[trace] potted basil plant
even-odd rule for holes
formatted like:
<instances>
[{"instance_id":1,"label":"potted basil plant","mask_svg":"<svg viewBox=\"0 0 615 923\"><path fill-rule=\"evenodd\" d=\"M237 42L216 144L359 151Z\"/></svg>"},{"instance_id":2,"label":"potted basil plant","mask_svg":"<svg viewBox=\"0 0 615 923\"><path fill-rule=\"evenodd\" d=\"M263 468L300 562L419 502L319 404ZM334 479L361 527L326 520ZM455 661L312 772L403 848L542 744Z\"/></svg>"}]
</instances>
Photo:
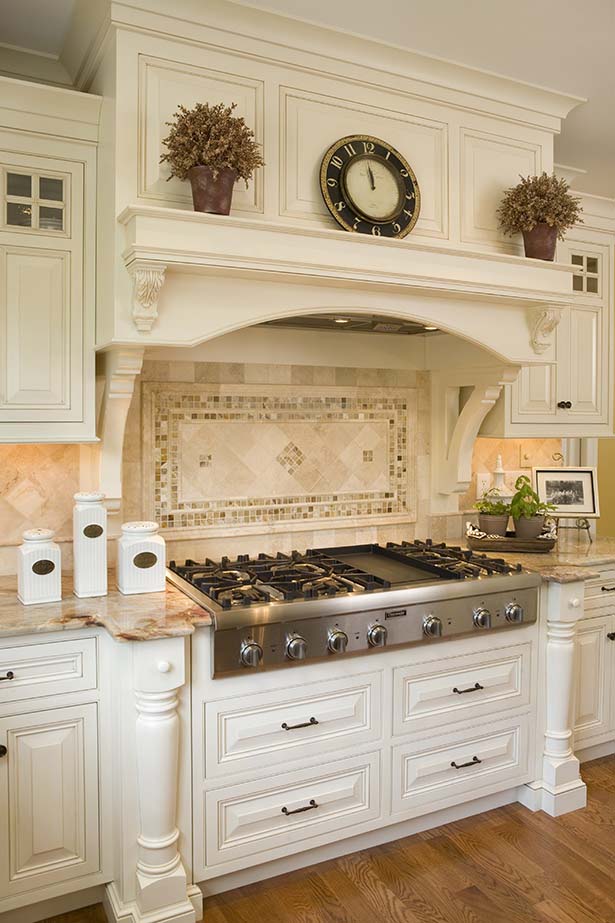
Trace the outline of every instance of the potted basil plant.
<instances>
[{"instance_id":1,"label":"potted basil plant","mask_svg":"<svg viewBox=\"0 0 615 923\"><path fill-rule=\"evenodd\" d=\"M483 497L476 501L474 508L479 512L479 529L489 535L505 536L510 513L510 505L501 498L499 489L494 487L484 493Z\"/></svg>"},{"instance_id":2,"label":"potted basil plant","mask_svg":"<svg viewBox=\"0 0 615 923\"><path fill-rule=\"evenodd\" d=\"M259 146L255 140L253 132L246 124L243 118L232 115L237 103L226 106L222 103L211 105L207 103L198 103L191 109L179 105L170 122L165 123L171 127L169 133L162 143L168 148L159 161L168 163L170 170L169 180L174 176L183 180L187 179L191 182L194 210L203 212L228 215L230 211L234 184L241 177L246 183L246 188L255 169L264 165Z\"/></svg>"},{"instance_id":3,"label":"potted basil plant","mask_svg":"<svg viewBox=\"0 0 615 923\"><path fill-rule=\"evenodd\" d=\"M541 501L538 495L533 489L529 477L522 475L515 481L515 493L511 501L511 513L515 527L516 538L527 540L532 540L537 538L543 530L545 521L545 514L556 509L553 505Z\"/></svg>"},{"instance_id":4,"label":"potted basil plant","mask_svg":"<svg viewBox=\"0 0 615 923\"><path fill-rule=\"evenodd\" d=\"M568 183L563 179L543 172L540 176L520 177L521 181L518 185L507 190L497 212L500 227L506 235L522 234L524 240L525 256L550 261L554 261L557 239L564 240L565 232L576 224L583 223L581 218L582 210L579 198L570 194Z\"/></svg>"}]
</instances>

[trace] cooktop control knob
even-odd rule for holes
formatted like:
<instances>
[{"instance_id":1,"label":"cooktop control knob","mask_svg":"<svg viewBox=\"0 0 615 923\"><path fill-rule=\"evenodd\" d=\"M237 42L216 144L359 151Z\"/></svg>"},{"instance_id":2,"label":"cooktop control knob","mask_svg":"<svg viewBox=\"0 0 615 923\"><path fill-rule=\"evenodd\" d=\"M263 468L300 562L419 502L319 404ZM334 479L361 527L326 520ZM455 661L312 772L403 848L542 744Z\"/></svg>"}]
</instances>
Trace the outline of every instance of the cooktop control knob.
<instances>
[{"instance_id":1,"label":"cooktop control knob","mask_svg":"<svg viewBox=\"0 0 615 923\"><path fill-rule=\"evenodd\" d=\"M524 611L521 605L515 603L511 603L505 607L505 616L508 622L521 623L524 619Z\"/></svg>"},{"instance_id":2,"label":"cooktop control knob","mask_svg":"<svg viewBox=\"0 0 615 923\"><path fill-rule=\"evenodd\" d=\"M478 607L473 612L473 622L476 628L483 629L487 629L491 628L491 614L489 610L483 607Z\"/></svg>"},{"instance_id":3,"label":"cooktop control knob","mask_svg":"<svg viewBox=\"0 0 615 923\"><path fill-rule=\"evenodd\" d=\"M346 633L340 629L331 629L328 634L328 641L327 645L330 652L335 654L344 653L346 650L348 642L348 637Z\"/></svg>"},{"instance_id":4,"label":"cooktop control knob","mask_svg":"<svg viewBox=\"0 0 615 923\"><path fill-rule=\"evenodd\" d=\"M367 636L368 644L372 647L382 647L386 645L388 632L386 627L378 623L376 623L368 628Z\"/></svg>"},{"instance_id":5,"label":"cooktop control knob","mask_svg":"<svg viewBox=\"0 0 615 923\"><path fill-rule=\"evenodd\" d=\"M291 660L304 660L307 655L307 643L304 638L297 634L288 636L286 644L286 657Z\"/></svg>"},{"instance_id":6,"label":"cooktop control knob","mask_svg":"<svg viewBox=\"0 0 615 923\"><path fill-rule=\"evenodd\" d=\"M440 617L429 615L423 619L423 633L428 637L438 637L442 636L442 623Z\"/></svg>"},{"instance_id":7,"label":"cooktop control knob","mask_svg":"<svg viewBox=\"0 0 615 923\"><path fill-rule=\"evenodd\" d=\"M242 643L240 654L240 659L243 666L250 667L258 667L263 657L263 649L258 643L252 640L247 640Z\"/></svg>"}]
</instances>

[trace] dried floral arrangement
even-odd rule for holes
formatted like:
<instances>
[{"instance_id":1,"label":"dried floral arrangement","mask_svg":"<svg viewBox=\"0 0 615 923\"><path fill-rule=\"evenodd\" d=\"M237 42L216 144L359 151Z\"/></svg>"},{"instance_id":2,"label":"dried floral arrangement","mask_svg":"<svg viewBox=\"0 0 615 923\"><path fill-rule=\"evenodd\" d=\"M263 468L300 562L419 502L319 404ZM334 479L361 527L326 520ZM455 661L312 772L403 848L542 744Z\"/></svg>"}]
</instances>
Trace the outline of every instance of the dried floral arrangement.
<instances>
[{"instance_id":1,"label":"dried floral arrangement","mask_svg":"<svg viewBox=\"0 0 615 923\"><path fill-rule=\"evenodd\" d=\"M237 103L226 106L222 103L211 105L207 103L197 103L192 110L179 105L170 122L165 123L171 127L169 133L162 143L166 146L167 152L161 156L161 162L167 162L170 168L170 178L174 176L185 180L191 168L197 166L210 166L215 177L222 168L233 168L239 177L243 178L247 184L255 169L264 165L259 146L255 140L253 131L247 126L243 118L232 115Z\"/></svg>"},{"instance_id":2,"label":"dried floral arrangement","mask_svg":"<svg viewBox=\"0 0 615 923\"><path fill-rule=\"evenodd\" d=\"M563 239L566 231L582 221L582 211L580 199L570 194L568 183L564 180L544 172L539 176L520 177L521 181L518 185L507 190L497 212L500 226L504 233L510 235L525 231L531 231L539 224L546 224L557 229L559 240Z\"/></svg>"}]
</instances>

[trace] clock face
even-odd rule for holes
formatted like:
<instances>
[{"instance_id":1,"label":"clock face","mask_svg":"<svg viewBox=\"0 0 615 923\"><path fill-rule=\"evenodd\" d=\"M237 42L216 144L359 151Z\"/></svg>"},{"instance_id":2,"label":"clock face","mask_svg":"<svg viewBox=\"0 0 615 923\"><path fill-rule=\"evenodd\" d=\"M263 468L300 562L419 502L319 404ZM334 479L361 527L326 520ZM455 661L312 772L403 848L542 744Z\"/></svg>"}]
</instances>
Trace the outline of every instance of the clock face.
<instances>
[{"instance_id":1,"label":"clock face","mask_svg":"<svg viewBox=\"0 0 615 923\"><path fill-rule=\"evenodd\" d=\"M339 224L347 230L385 237L404 237L414 226L418 218L420 206L420 194L415 175L407 162L397 151L385 142L370 136L354 135L338 140L326 153L321 166L321 188L326 205Z\"/></svg>"}]
</instances>

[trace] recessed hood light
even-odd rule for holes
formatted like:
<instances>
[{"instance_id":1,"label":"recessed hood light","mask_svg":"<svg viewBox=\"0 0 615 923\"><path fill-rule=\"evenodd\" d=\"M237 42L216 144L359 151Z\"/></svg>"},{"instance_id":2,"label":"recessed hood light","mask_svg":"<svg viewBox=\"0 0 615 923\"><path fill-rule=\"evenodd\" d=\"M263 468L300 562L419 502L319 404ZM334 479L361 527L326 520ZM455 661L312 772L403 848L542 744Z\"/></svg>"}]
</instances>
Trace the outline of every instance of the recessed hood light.
<instances>
[{"instance_id":1,"label":"recessed hood light","mask_svg":"<svg viewBox=\"0 0 615 923\"><path fill-rule=\"evenodd\" d=\"M349 318L337 317L335 319L335 323L340 324L345 324L349 323Z\"/></svg>"},{"instance_id":2,"label":"recessed hood light","mask_svg":"<svg viewBox=\"0 0 615 923\"><path fill-rule=\"evenodd\" d=\"M429 331L437 331L438 329L436 326L426 325L424 326L424 330Z\"/></svg>"}]
</instances>

